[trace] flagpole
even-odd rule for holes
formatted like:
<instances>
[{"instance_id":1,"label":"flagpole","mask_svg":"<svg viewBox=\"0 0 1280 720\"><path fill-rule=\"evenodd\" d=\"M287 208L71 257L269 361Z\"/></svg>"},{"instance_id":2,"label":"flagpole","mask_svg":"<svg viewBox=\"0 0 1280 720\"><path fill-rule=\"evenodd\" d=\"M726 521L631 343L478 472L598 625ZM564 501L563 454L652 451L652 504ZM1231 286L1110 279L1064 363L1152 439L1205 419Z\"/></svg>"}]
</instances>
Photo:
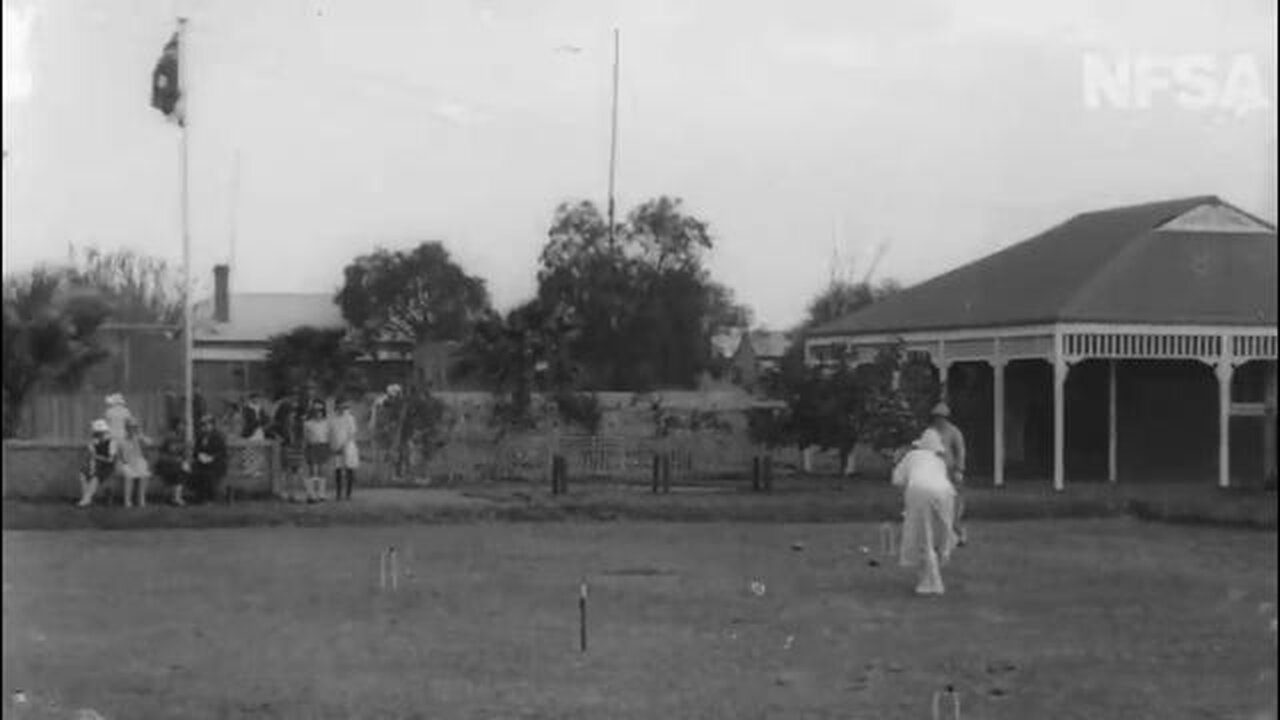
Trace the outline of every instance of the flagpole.
<instances>
[{"instance_id":1,"label":"flagpole","mask_svg":"<svg viewBox=\"0 0 1280 720\"><path fill-rule=\"evenodd\" d=\"M229 263L229 272L232 276L232 286L235 286L234 276L237 270L236 259L238 236L238 215L240 196L241 153L238 148L234 155L230 206Z\"/></svg>"},{"instance_id":2,"label":"flagpole","mask_svg":"<svg viewBox=\"0 0 1280 720\"><path fill-rule=\"evenodd\" d=\"M184 403L185 439L188 461L193 460L195 424L194 407L193 350L194 341L191 244L189 221L189 179L188 128L189 93L187 65L187 19L180 17L178 21L178 76L180 123L180 181L181 223L184 277L184 392Z\"/></svg>"},{"instance_id":3,"label":"flagpole","mask_svg":"<svg viewBox=\"0 0 1280 720\"><path fill-rule=\"evenodd\" d=\"M617 144L619 67L620 59L620 31L615 27L614 32L614 57L613 72L610 151L608 187L608 235L610 248L614 247L615 233L615 179Z\"/></svg>"}]
</instances>

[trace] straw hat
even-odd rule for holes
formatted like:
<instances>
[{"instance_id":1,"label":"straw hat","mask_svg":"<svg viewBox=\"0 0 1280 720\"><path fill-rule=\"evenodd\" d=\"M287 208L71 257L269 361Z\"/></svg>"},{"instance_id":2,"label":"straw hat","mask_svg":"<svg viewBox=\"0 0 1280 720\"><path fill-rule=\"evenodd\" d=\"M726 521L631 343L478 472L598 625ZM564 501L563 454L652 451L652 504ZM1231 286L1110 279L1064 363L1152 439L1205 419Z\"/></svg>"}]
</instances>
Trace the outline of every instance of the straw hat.
<instances>
[{"instance_id":1,"label":"straw hat","mask_svg":"<svg viewBox=\"0 0 1280 720\"><path fill-rule=\"evenodd\" d=\"M111 406L122 406L126 405L126 401L123 395L119 393L113 393L105 398L106 405Z\"/></svg>"},{"instance_id":2,"label":"straw hat","mask_svg":"<svg viewBox=\"0 0 1280 720\"><path fill-rule=\"evenodd\" d=\"M107 422L103 419L96 419L91 424L91 431L95 434L104 434L110 432L110 428Z\"/></svg>"},{"instance_id":3,"label":"straw hat","mask_svg":"<svg viewBox=\"0 0 1280 720\"><path fill-rule=\"evenodd\" d=\"M950 418L950 411L948 405L944 402L940 402L935 405L931 411L931 416L935 417Z\"/></svg>"}]
</instances>

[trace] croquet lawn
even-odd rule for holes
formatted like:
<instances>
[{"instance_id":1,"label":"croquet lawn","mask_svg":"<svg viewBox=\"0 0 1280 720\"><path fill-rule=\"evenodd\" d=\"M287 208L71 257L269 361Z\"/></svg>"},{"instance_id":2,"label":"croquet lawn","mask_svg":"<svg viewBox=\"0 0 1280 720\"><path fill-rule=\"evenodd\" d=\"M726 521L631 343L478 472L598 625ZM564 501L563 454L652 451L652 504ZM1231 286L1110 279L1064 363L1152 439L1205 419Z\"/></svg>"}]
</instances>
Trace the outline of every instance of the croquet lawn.
<instances>
[{"instance_id":1,"label":"croquet lawn","mask_svg":"<svg viewBox=\"0 0 1280 720\"><path fill-rule=\"evenodd\" d=\"M154 718L929 718L932 694L950 684L958 694L964 719L1266 718L1276 699L1274 631L1277 547L1276 533L1165 525L1131 520L974 523L971 542L945 571L949 595L940 599L915 598L910 576L890 563L874 567L876 525L586 523L3 533L3 661L5 717L70 717L77 708L91 708L108 720ZM378 552L398 546L402 576L396 592L379 591ZM587 652L579 649L578 591L584 576L589 586Z\"/></svg>"}]
</instances>

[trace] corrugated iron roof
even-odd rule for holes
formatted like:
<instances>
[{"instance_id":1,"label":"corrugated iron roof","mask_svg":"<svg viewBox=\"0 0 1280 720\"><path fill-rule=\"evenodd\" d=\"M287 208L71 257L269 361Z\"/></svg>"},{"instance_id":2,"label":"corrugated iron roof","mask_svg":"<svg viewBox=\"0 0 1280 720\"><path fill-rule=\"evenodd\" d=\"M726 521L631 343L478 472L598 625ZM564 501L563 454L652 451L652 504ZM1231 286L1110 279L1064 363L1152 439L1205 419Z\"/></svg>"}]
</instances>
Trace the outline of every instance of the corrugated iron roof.
<instances>
[{"instance_id":1,"label":"corrugated iron roof","mask_svg":"<svg viewBox=\"0 0 1280 720\"><path fill-rule=\"evenodd\" d=\"M212 320L212 301L208 300L197 303L193 310L196 322L195 340L210 342L264 342L274 335L284 333L302 325L324 328L338 328L346 326L341 311L331 294L249 293L234 293L229 296L230 312L230 323L217 323Z\"/></svg>"},{"instance_id":2,"label":"corrugated iron roof","mask_svg":"<svg viewBox=\"0 0 1280 720\"><path fill-rule=\"evenodd\" d=\"M1277 318L1277 243L1274 228L1259 221L1271 232L1185 231L1159 230L1160 226L1203 205L1221 205L1237 211L1214 196L1201 196L1081 214L1037 236L884 299L860 311L812 330L810 336L1039 324L1065 321L1127 323L1276 325Z\"/></svg>"}]
</instances>

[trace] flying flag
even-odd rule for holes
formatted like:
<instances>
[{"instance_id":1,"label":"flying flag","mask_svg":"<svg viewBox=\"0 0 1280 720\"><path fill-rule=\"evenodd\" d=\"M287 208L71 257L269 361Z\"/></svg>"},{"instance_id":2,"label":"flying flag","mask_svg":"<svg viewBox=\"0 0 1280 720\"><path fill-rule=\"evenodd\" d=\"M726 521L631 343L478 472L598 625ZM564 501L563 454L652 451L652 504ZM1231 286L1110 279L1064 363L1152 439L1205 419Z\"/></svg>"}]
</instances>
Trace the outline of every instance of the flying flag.
<instances>
[{"instance_id":1,"label":"flying flag","mask_svg":"<svg viewBox=\"0 0 1280 720\"><path fill-rule=\"evenodd\" d=\"M184 124L184 115L182 105L183 90L179 84L179 35L176 31L165 46L153 71L151 105L180 126Z\"/></svg>"}]
</instances>

